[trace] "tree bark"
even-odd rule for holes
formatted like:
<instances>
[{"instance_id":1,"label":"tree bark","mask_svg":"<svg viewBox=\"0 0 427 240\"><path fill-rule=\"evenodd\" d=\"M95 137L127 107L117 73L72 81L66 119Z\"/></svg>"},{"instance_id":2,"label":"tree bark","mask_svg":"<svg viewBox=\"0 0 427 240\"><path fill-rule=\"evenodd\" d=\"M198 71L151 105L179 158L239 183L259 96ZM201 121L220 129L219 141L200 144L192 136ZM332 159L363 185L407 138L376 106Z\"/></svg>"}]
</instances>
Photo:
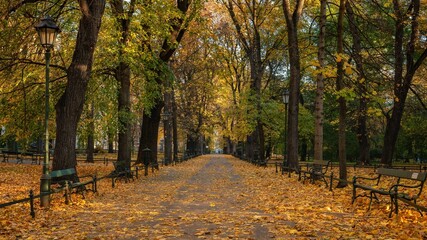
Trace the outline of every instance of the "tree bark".
<instances>
[{"instance_id":1,"label":"tree bark","mask_svg":"<svg viewBox=\"0 0 427 240\"><path fill-rule=\"evenodd\" d=\"M172 107L172 91L171 87L170 80L166 80L164 81L165 85L164 100L165 104L163 112L164 130L164 163L165 165L169 165L171 163L172 159L172 147L173 143L172 138L173 131L172 120L173 122L172 116L173 112Z\"/></svg>"},{"instance_id":2,"label":"tree bark","mask_svg":"<svg viewBox=\"0 0 427 240\"><path fill-rule=\"evenodd\" d=\"M109 132L112 130L108 129L107 138L108 136L108 153L114 153L114 135L111 133Z\"/></svg>"},{"instance_id":3,"label":"tree bark","mask_svg":"<svg viewBox=\"0 0 427 240\"><path fill-rule=\"evenodd\" d=\"M87 157L86 162L93 163L94 163L94 134L95 130L94 117L94 107L93 102L90 106L89 120L90 122L88 128L87 148L86 151Z\"/></svg>"},{"instance_id":4,"label":"tree bark","mask_svg":"<svg viewBox=\"0 0 427 240\"><path fill-rule=\"evenodd\" d=\"M126 168L130 169L131 161L131 131L130 108L131 105L130 100L130 69L128 64L120 62L116 70L115 79L120 83L120 87L118 97L119 126L118 141L118 150L117 161L122 163L117 165L120 168L115 170L122 171Z\"/></svg>"},{"instance_id":5,"label":"tree bark","mask_svg":"<svg viewBox=\"0 0 427 240\"><path fill-rule=\"evenodd\" d=\"M368 165L370 164L370 147L367 129L367 110L368 106L367 89L366 85L368 81L365 74L363 64L363 59L361 54L362 50L360 36L352 8L350 2L346 1L346 8L350 31L353 39L353 52L352 56L355 62L358 75L357 82L358 95L360 96L357 117L357 136L359 147L359 155L358 162L359 164Z\"/></svg>"},{"instance_id":6,"label":"tree bark","mask_svg":"<svg viewBox=\"0 0 427 240\"><path fill-rule=\"evenodd\" d=\"M346 155L346 113L347 109L346 105L346 101L344 97L340 95L338 99L339 107L339 130L338 134L339 166L339 179L347 180ZM337 42L337 55L342 57L343 51L343 36L344 34L343 23L345 11L345 4L346 0L340 0L339 13L338 20L337 33L338 37ZM344 89L344 68L343 70L345 60L341 57L341 59L337 61L337 74L336 87L337 93ZM347 186L347 182L339 180L337 187L343 187Z\"/></svg>"},{"instance_id":7,"label":"tree bark","mask_svg":"<svg viewBox=\"0 0 427 240\"><path fill-rule=\"evenodd\" d=\"M294 11L291 11L290 0L283 0L283 9L287 27L288 37L288 46L290 66L290 88L289 103L287 147L288 159L289 167L295 169L299 168L298 153L298 121L300 85L301 78L300 67L300 57L298 41L298 24L304 5L304 0L297 0L295 4L296 4Z\"/></svg>"},{"instance_id":8,"label":"tree bark","mask_svg":"<svg viewBox=\"0 0 427 240\"><path fill-rule=\"evenodd\" d=\"M159 100L156 104L151 110L149 114L144 111L141 129L140 143L138 152L137 163L144 163L144 156L142 150L146 149L150 149L150 161L157 163L157 149L158 131L160 123L161 116L161 112L164 105L163 101Z\"/></svg>"},{"instance_id":9,"label":"tree bark","mask_svg":"<svg viewBox=\"0 0 427 240\"><path fill-rule=\"evenodd\" d=\"M77 35L76 44L71 64L67 70L67 85L64 92L55 106L56 112L56 142L54 154L53 170L57 170L69 168L75 168L77 163L75 150L77 125L81 115L82 111L93 62L93 56L98 37L102 17L105 7L105 0L92 1L84 0L80 0L79 3L82 14L79 24L79 30ZM77 178L77 174L71 178Z\"/></svg>"},{"instance_id":10,"label":"tree bark","mask_svg":"<svg viewBox=\"0 0 427 240\"><path fill-rule=\"evenodd\" d=\"M178 133L177 114L177 106L176 104L174 90L172 92L172 116L173 138L173 161L175 164L178 160Z\"/></svg>"},{"instance_id":11,"label":"tree bark","mask_svg":"<svg viewBox=\"0 0 427 240\"><path fill-rule=\"evenodd\" d=\"M315 125L314 148L314 160L323 160L323 132L324 110L323 104L324 92L324 77L323 72L325 65L325 39L326 17L326 8L327 0L321 0L320 11L319 33L318 52L318 59L319 65L318 70L320 71L317 75L317 82L315 104Z\"/></svg>"}]
</instances>

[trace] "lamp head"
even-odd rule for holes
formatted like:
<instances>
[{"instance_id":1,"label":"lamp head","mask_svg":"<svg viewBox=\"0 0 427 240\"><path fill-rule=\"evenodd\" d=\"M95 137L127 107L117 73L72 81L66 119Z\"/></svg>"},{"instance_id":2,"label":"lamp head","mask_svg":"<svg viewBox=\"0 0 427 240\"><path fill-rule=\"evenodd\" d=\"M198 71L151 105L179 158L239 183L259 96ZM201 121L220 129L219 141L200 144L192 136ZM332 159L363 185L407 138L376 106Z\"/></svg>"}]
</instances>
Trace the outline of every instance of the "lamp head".
<instances>
[{"instance_id":1,"label":"lamp head","mask_svg":"<svg viewBox=\"0 0 427 240\"><path fill-rule=\"evenodd\" d=\"M59 27L55 24L54 20L50 17L48 16L44 18L35 26L37 33L38 33L41 45L47 50L53 47L57 35L60 31Z\"/></svg>"},{"instance_id":2,"label":"lamp head","mask_svg":"<svg viewBox=\"0 0 427 240\"><path fill-rule=\"evenodd\" d=\"M289 90L287 89L285 89L283 95L283 102L286 104L290 103L289 102Z\"/></svg>"}]
</instances>

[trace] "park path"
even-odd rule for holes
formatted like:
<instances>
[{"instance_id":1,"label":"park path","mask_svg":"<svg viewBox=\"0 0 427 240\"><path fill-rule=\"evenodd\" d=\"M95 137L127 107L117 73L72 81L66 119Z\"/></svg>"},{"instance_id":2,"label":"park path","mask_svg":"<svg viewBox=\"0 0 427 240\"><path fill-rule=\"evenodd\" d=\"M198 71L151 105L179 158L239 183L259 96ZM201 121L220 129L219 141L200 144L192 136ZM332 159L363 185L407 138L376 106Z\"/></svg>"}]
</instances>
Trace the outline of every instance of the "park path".
<instances>
[{"instance_id":1,"label":"park path","mask_svg":"<svg viewBox=\"0 0 427 240\"><path fill-rule=\"evenodd\" d=\"M55 230L48 233L58 236L70 237L68 228L64 228L64 223L76 230L73 234L75 238L94 239L229 239L268 239L275 238L275 235L269 230L281 224L273 221L273 216L259 209L250 206L253 201L258 201L247 191L251 186L246 185L241 176L233 165L237 163L250 165L225 155L206 155L175 166L163 168L156 176L147 178L142 181L137 180L133 183L119 184L113 193L102 193L101 197L86 203L85 207L73 212L72 216L63 218L67 222L56 225L51 223L48 228ZM292 224L283 220L282 224Z\"/></svg>"}]
</instances>

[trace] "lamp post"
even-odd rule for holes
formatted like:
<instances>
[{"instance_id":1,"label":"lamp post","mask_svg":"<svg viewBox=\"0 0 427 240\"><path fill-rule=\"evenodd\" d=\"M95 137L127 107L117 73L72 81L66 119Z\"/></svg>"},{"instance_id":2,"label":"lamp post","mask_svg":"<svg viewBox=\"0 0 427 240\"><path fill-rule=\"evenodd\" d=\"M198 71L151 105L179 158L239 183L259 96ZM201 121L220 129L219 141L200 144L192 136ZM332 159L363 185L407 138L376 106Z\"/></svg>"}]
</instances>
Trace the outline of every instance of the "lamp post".
<instances>
[{"instance_id":1,"label":"lamp post","mask_svg":"<svg viewBox=\"0 0 427 240\"><path fill-rule=\"evenodd\" d=\"M287 122L288 112L289 94L289 90L287 89L285 89L283 93L283 101L285 105L285 121L284 138L284 155L283 166L285 167L287 164Z\"/></svg>"},{"instance_id":2,"label":"lamp post","mask_svg":"<svg viewBox=\"0 0 427 240\"><path fill-rule=\"evenodd\" d=\"M171 115L167 110L166 112L162 114L164 127L164 165L166 165L166 166L170 164L172 159L172 138L171 119Z\"/></svg>"},{"instance_id":3,"label":"lamp post","mask_svg":"<svg viewBox=\"0 0 427 240\"><path fill-rule=\"evenodd\" d=\"M49 133L48 129L49 111L49 66L50 62L51 50L53 47L56 37L60 30L53 20L53 19L48 16L41 20L35 27L39 37L41 44L45 50L46 73L45 76L45 121L44 125L45 131L45 155L44 157L42 175L40 179L40 205L43 207L49 207L50 199L50 194L49 196L50 188L49 161L50 160L49 153Z\"/></svg>"}]
</instances>

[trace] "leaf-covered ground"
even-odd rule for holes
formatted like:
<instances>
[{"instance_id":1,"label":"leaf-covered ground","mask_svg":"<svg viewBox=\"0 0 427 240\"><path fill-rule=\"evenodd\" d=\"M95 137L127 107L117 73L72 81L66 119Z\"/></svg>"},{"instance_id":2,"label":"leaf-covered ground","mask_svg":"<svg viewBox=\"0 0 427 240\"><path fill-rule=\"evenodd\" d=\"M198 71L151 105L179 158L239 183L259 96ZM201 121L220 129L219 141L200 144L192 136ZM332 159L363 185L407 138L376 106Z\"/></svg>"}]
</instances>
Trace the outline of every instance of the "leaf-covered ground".
<instances>
[{"instance_id":1,"label":"leaf-covered ground","mask_svg":"<svg viewBox=\"0 0 427 240\"><path fill-rule=\"evenodd\" d=\"M37 207L35 220L30 217L28 204L21 204L0 209L0 238L9 239L423 239L427 239L427 216L421 217L417 211L400 203L401 211L397 217L388 218L388 197L380 198L381 202L373 204L371 211L367 211L367 199L358 199L354 205L351 204L351 188L336 189L332 192L328 191L322 183L314 184L300 182L294 174L290 179L287 175L276 174L273 168L259 168L228 156L220 155L206 155L175 166L164 167L158 172L147 177L142 177L130 183L118 183L114 190L108 180L100 181L98 194L89 194L85 200L78 195L73 195L72 204L66 206L60 193L54 196L50 210L42 210ZM4 164L0 164L0 203L26 196L29 188L37 189L41 170L39 166ZM99 165L81 165L78 170L82 173L97 173L104 176L112 168ZM372 169L355 172L349 168L349 176L363 174L367 175L372 174ZM427 196L423 195L420 201L420 205L427 206Z\"/></svg>"}]
</instances>

